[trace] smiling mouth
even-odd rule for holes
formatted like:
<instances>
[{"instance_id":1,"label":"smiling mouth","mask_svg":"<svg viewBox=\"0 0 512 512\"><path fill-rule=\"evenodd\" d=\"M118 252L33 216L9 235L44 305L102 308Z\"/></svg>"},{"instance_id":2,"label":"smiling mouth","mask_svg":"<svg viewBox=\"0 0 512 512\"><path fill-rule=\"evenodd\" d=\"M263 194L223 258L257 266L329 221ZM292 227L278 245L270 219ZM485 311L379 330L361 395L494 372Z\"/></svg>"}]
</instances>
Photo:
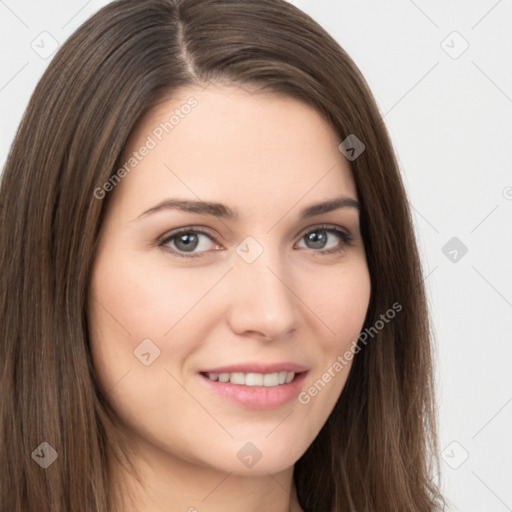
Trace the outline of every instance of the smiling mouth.
<instances>
[{"instance_id":1,"label":"smiling mouth","mask_svg":"<svg viewBox=\"0 0 512 512\"><path fill-rule=\"evenodd\" d=\"M276 387L288 384L294 380L299 375L305 372L294 372L280 371L282 372L266 373L245 373L239 372L225 373L203 372L201 374L210 380L215 382L236 384L251 387L257 386L268 387Z\"/></svg>"},{"instance_id":2,"label":"smiling mouth","mask_svg":"<svg viewBox=\"0 0 512 512\"><path fill-rule=\"evenodd\" d=\"M269 410L278 408L294 401L302 388L306 377L309 371L306 367L291 363L267 365L267 369L263 365L251 364L252 368L248 365L237 365L238 367L227 367L214 369L218 371L205 371L199 372L201 379L210 391L227 400L236 406L256 410ZM252 372L231 371L232 370L251 369Z\"/></svg>"}]
</instances>

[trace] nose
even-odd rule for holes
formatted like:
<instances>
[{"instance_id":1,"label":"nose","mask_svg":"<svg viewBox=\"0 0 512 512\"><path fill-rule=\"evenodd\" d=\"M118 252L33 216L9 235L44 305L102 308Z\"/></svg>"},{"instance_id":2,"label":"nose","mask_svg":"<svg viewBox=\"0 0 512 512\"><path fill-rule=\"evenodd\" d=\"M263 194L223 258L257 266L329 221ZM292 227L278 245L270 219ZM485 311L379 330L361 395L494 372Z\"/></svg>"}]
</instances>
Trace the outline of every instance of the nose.
<instances>
[{"instance_id":1,"label":"nose","mask_svg":"<svg viewBox=\"0 0 512 512\"><path fill-rule=\"evenodd\" d=\"M236 333L242 335L256 335L270 341L286 338L298 325L298 300L293 291L293 283L286 271L286 264L278 254L265 249L261 255L250 264L242 258L237 256L231 276L231 283L235 283L230 298L230 310L228 314L228 319L231 329Z\"/></svg>"}]
</instances>

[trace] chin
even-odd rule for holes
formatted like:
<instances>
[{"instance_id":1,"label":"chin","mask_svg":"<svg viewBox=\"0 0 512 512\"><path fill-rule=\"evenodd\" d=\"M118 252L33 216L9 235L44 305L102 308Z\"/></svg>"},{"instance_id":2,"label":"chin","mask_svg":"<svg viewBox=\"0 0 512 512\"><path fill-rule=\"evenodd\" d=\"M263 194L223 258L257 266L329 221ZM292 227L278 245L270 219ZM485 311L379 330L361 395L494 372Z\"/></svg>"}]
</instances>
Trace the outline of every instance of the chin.
<instances>
[{"instance_id":1,"label":"chin","mask_svg":"<svg viewBox=\"0 0 512 512\"><path fill-rule=\"evenodd\" d=\"M252 441L248 439L243 441L235 441L228 447L216 454L213 464L219 470L245 476L263 476L278 473L286 470L293 466L308 448L309 444L305 443L299 443L291 435L288 439L289 443L283 442L282 438L277 438L271 441L272 433L267 440L261 434ZM293 440L293 445L289 442Z\"/></svg>"}]
</instances>

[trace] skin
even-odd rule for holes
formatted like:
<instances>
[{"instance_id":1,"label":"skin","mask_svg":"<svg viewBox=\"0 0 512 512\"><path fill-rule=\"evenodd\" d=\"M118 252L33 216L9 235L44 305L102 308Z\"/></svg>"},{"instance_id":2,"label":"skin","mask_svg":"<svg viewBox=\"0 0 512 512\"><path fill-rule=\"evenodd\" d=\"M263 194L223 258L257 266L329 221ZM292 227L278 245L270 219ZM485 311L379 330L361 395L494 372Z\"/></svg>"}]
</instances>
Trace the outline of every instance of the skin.
<instances>
[{"instance_id":1,"label":"skin","mask_svg":"<svg viewBox=\"0 0 512 512\"><path fill-rule=\"evenodd\" d=\"M305 206L342 196L358 199L349 163L338 149L341 139L319 113L302 102L280 95L212 85L205 89L187 87L156 107L141 120L128 141L123 161L140 148L154 129L192 96L199 102L114 189L101 232L91 278L88 315L93 359L100 385L119 417L119 427L129 435L144 486L139 487L131 476L116 470L115 475L134 495L134 511L259 511L280 512L301 510L294 496L293 467L323 426L343 389L351 364L346 366L305 406L296 399L275 409L258 410L234 404L212 392L197 373L202 369L250 361L291 361L309 368L302 389L307 391L347 349L362 329L370 297L370 280L356 208L346 207L299 221L299 212ZM142 213L169 198L220 202L239 212L236 221L166 208L141 217ZM161 247L157 241L177 228L205 227L212 236L199 235L200 244L194 249L197 258L189 257L177 238ZM349 232L353 241L349 244L334 233L326 233L325 249L304 237L325 223ZM148 337L160 349L160 356L146 367L133 352ZM264 250L256 260L249 264L235 250L250 235ZM261 459L249 469L236 454L249 441L261 452ZM341 252L323 255L322 251L341 246ZM172 255L181 248L185 258Z\"/></svg>"}]
</instances>

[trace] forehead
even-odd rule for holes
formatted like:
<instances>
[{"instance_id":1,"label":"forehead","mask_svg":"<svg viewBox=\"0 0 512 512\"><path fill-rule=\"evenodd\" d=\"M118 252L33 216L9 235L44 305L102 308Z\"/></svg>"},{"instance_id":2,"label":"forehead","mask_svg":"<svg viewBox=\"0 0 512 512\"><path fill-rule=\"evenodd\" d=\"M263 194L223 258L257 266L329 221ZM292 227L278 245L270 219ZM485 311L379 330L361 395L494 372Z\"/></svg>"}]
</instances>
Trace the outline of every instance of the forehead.
<instances>
[{"instance_id":1,"label":"forehead","mask_svg":"<svg viewBox=\"0 0 512 512\"><path fill-rule=\"evenodd\" d=\"M329 198L342 194L357 198L355 187L349 163L337 148L341 140L328 122L312 107L293 98L271 93L253 93L237 87L221 87L212 84L205 89L189 88L179 90L173 97L162 102L147 113L136 126L127 144L121 160L130 170L116 189L116 194L129 199L133 205L142 208L169 195L223 202L231 205L243 214L244 208L250 211L285 203L290 206L301 201Z\"/></svg>"}]
</instances>

